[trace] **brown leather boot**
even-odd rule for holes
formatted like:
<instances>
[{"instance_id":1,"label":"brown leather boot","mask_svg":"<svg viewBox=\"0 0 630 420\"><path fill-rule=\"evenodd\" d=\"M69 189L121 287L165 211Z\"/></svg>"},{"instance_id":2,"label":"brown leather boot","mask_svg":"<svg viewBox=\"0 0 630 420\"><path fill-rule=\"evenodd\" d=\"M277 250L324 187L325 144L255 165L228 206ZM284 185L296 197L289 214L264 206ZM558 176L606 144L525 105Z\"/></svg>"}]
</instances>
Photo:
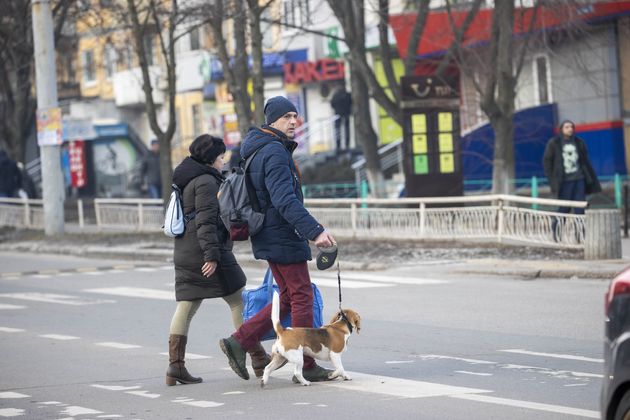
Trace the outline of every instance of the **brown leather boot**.
<instances>
[{"instance_id":1,"label":"brown leather boot","mask_svg":"<svg viewBox=\"0 0 630 420\"><path fill-rule=\"evenodd\" d=\"M252 367L255 373L258 378L262 377L266 366L271 360L270 356L266 352L260 342L250 350L248 352L250 355L252 363Z\"/></svg>"},{"instance_id":2,"label":"brown leather boot","mask_svg":"<svg viewBox=\"0 0 630 420\"><path fill-rule=\"evenodd\" d=\"M182 335L169 335L169 366L166 375L166 383L168 386L172 386L179 382L183 384L190 384L203 382L201 377L194 377L190 375L185 367L185 352L187 340L187 337Z\"/></svg>"}]
</instances>

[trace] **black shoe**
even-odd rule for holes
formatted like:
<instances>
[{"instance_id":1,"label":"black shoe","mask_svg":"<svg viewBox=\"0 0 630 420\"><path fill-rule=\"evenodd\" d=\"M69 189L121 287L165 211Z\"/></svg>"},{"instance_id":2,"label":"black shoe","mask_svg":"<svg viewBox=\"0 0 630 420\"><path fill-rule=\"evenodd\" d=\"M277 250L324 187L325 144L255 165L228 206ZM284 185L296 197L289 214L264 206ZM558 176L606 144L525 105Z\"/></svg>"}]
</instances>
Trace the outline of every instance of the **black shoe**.
<instances>
[{"instance_id":1,"label":"black shoe","mask_svg":"<svg viewBox=\"0 0 630 420\"><path fill-rule=\"evenodd\" d=\"M329 381L335 379L329 376L335 371L328 369L326 369L320 366L316 365L314 367L308 370L304 369L302 373L304 378L308 381L312 382L316 382ZM299 384L300 382L295 375L292 378L293 383Z\"/></svg>"},{"instance_id":2,"label":"black shoe","mask_svg":"<svg viewBox=\"0 0 630 420\"><path fill-rule=\"evenodd\" d=\"M246 352L241 346L233 337L228 337L230 338L221 339L219 343L222 351L228 358L229 365L238 376L245 380L249 380L249 374L246 365Z\"/></svg>"}]
</instances>

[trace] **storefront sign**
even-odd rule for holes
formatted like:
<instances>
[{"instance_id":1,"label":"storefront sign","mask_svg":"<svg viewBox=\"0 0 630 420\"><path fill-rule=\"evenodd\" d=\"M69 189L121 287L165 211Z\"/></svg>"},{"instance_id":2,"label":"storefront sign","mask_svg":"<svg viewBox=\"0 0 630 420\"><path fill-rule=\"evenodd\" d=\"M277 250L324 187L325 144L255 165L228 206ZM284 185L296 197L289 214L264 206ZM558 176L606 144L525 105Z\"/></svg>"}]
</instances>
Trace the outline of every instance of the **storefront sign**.
<instances>
[{"instance_id":1,"label":"storefront sign","mask_svg":"<svg viewBox=\"0 0 630 420\"><path fill-rule=\"evenodd\" d=\"M77 188L81 188L85 186L87 181L86 163L85 154L85 148L84 141L79 140L69 142L69 166L71 178L71 185Z\"/></svg>"},{"instance_id":2,"label":"storefront sign","mask_svg":"<svg viewBox=\"0 0 630 420\"><path fill-rule=\"evenodd\" d=\"M331 59L322 59L314 62L308 61L284 64L284 80L286 84L295 84L344 79L345 75L344 66L344 62Z\"/></svg>"},{"instance_id":3,"label":"storefront sign","mask_svg":"<svg viewBox=\"0 0 630 420\"><path fill-rule=\"evenodd\" d=\"M404 112L403 137L404 163L407 197L424 196L454 196L463 194L463 184L461 164L461 149L459 127L459 102L456 78L450 80L429 76L405 76L401 81L403 100L402 105Z\"/></svg>"}]
</instances>

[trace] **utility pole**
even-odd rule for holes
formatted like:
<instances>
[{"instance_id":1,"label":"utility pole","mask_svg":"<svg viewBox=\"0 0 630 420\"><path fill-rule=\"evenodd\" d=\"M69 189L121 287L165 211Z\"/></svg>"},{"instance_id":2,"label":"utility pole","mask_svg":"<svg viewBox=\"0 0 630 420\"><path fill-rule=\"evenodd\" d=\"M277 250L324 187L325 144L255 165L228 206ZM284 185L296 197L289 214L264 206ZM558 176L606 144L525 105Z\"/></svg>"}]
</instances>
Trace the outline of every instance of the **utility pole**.
<instances>
[{"instance_id":1,"label":"utility pole","mask_svg":"<svg viewBox=\"0 0 630 420\"><path fill-rule=\"evenodd\" d=\"M45 231L46 236L60 235L64 234L64 196L60 154L60 146L62 141L61 130L61 111L58 106L57 97L56 70L52 13L49 0L32 0L32 17L35 60L37 103L37 120L38 142L40 148Z\"/></svg>"}]
</instances>

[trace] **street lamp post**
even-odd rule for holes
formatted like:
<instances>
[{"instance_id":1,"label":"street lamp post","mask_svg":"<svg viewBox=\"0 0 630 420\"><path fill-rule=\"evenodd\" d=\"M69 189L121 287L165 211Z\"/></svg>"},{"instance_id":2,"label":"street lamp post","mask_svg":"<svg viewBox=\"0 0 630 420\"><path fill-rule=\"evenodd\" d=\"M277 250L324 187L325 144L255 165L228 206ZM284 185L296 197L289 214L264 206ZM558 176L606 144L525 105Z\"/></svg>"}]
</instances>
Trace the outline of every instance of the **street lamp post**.
<instances>
[{"instance_id":1,"label":"street lamp post","mask_svg":"<svg viewBox=\"0 0 630 420\"><path fill-rule=\"evenodd\" d=\"M38 142L40 147L45 231L46 236L59 235L64 233L64 202L63 179L61 168L60 147L62 141L61 130L61 111L58 106L57 97L56 72L53 23L50 0L32 0L32 17L35 63L37 102L37 120Z\"/></svg>"}]
</instances>

